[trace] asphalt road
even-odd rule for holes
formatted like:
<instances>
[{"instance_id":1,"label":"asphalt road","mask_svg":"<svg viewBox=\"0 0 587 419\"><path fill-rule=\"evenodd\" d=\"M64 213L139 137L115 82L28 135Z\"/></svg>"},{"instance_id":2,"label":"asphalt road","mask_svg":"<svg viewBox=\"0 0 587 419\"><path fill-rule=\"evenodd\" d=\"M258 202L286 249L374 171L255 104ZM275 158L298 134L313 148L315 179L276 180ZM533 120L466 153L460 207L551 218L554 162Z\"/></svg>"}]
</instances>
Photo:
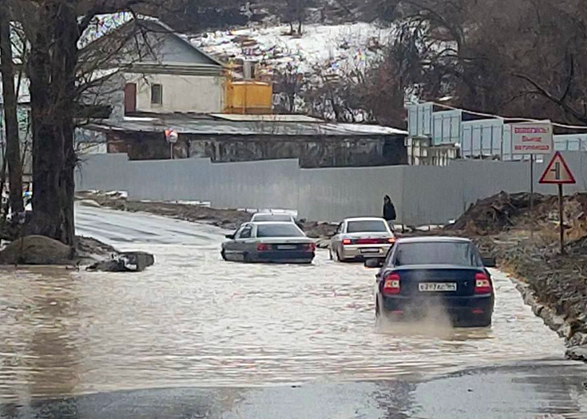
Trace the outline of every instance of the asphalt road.
<instances>
[{"instance_id":1,"label":"asphalt road","mask_svg":"<svg viewBox=\"0 0 587 419\"><path fill-rule=\"evenodd\" d=\"M171 388L112 392L45 401L35 401L25 404L0 404L0 418L63 418L90 419L123 418L181 418L240 419L281 418L285 419L364 418L398 419L403 418L447 419L468 418L532 419L545 418L587 418L585 389L586 371L583 366L559 361L542 361L522 364L473 369L420 382L397 380L370 382L337 382L258 388Z\"/></svg>"},{"instance_id":2,"label":"asphalt road","mask_svg":"<svg viewBox=\"0 0 587 419\"><path fill-rule=\"evenodd\" d=\"M131 214L79 206L77 214L78 234L90 235L124 249L148 250L156 255L156 265L139 275L52 271L8 271L0 284L0 302L7 308L0 319L0 402L0 418L385 418L514 418L587 418L587 368L582 364L562 359L564 344L524 307L511 281L496 271L497 301L492 329L448 330L433 318L425 328L402 330L377 330L374 326L372 292L373 273L358 265L332 263L322 251L312 267L234 264L221 261L217 251L224 232L214 227L192 224L144 214Z\"/></svg>"}]
</instances>

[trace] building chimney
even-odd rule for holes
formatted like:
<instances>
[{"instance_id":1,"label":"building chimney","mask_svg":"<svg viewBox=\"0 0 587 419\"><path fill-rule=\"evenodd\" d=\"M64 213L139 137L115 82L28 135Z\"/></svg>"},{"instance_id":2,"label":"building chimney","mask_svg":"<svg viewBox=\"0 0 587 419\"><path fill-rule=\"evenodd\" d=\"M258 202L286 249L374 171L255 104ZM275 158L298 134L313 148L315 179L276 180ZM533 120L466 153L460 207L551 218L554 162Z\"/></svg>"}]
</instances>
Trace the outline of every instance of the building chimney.
<instances>
[{"instance_id":1,"label":"building chimney","mask_svg":"<svg viewBox=\"0 0 587 419\"><path fill-rule=\"evenodd\" d=\"M255 62L250 60L244 60L243 65L243 74L244 80L254 80L255 76Z\"/></svg>"}]
</instances>

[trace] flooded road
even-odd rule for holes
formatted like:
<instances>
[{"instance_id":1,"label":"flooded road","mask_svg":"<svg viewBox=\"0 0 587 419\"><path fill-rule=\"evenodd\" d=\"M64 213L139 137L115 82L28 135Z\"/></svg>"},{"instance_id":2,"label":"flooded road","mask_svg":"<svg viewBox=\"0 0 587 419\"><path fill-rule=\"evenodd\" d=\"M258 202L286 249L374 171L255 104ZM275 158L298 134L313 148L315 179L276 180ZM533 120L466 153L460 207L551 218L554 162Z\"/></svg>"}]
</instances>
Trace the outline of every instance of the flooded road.
<instances>
[{"instance_id":1,"label":"flooded road","mask_svg":"<svg viewBox=\"0 0 587 419\"><path fill-rule=\"evenodd\" d=\"M224 232L216 228L152 216L78 207L78 234L93 236L122 249L145 250L155 254L156 265L139 274L91 273L52 268L1 270L0 293L0 399L22 403L31 399L125 390L172 387L244 387L341 381L422 380L466 369L547 358L560 360L564 352L564 343L525 307L512 281L495 271L496 303L493 326L489 329L448 329L432 327L407 330L375 329L373 285L375 272L360 265L333 263L325 251L320 251L313 266L246 265L221 261L218 251Z\"/></svg>"}]
</instances>

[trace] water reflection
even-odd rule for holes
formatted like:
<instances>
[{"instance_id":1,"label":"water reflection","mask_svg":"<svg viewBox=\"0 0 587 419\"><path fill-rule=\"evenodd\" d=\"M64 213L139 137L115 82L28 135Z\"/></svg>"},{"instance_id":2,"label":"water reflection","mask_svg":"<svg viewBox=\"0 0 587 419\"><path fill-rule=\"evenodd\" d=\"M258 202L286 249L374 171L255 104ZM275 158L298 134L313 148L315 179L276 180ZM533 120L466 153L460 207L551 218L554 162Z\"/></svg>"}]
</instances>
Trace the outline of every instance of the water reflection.
<instances>
[{"instance_id":1,"label":"water reflection","mask_svg":"<svg viewBox=\"0 0 587 419\"><path fill-rule=\"evenodd\" d=\"M3 317L1 326L2 338L0 342L0 360L2 367L0 378L0 394L15 394L27 401L30 396L51 396L76 392L81 357L77 344L83 337L79 321L78 284L69 272L62 269L39 269L28 272L13 269L3 270L2 292L1 296Z\"/></svg>"}]
</instances>

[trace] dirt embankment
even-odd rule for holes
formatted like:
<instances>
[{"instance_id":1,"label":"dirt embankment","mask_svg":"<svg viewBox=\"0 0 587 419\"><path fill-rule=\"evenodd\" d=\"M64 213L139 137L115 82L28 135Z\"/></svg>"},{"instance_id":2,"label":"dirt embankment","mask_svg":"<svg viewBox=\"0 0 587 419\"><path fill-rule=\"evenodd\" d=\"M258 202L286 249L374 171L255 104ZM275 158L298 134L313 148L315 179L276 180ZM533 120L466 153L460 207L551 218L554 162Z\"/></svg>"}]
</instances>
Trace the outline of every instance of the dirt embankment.
<instances>
[{"instance_id":1,"label":"dirt embankment","mask_svg":"<svg viewBox=\"0 0 587 419\"><path fill-rule=\"evenodd\" d=\"M509 231L529 231L532 226L539 231L539 235L558 235L559 218L558 213L558 198L554 196L546 196L534 193L534 209L532 215L530 211L530 194L526 193L510 194L503 192L499 194L479 201L468 209L453 225L446 227L446 230L464 231L471 235L483 235L498 234ZM565 198L565 233L568 240L578 239L587 235L587 194L578 194Z\"/></svg>"},{"instance_id":2,"label":"dirt embankment","mask_svg":"<svg viewBox=\"0 0 587 419\"><path fill-rule=\"evenodd\" d=\"M558 238L560 223L558 216L558 202L556 197L536 194L534 212L530 213L530 194L501 194L479 201L452 225L445 228L444 234L456 234L471 237L485 253L496 257L501 267L523 280L518 286L525 300L550 328L566 339L568 358L587 360L587 194L580 194L565 198L565 219L564 223L567 255L560 255ZM530 232L531 228L535 232L532 239Z\"/></svg>"},{"instance_id":3,"label":"dirt embankment","mask_svg":"<svg viewBox=\"0 0 587 419\"><path fill-rule=\"evenodd\" d=\"M86 237L78 236L76 239L77 245L75 249L60 242L43 236L31 235L13 241L0 251L0 265L76 265L90 263L104 259L110 259L112 255L117 255L118 251L114 248L95 239Z\"/></svg>"},{"instance_id":4,"label":"dirt embankment","mask_svg":"<svg viewBox=\"0 0 587 419\"><path fill-rule=\"evenodd\" d=\"M76 239L76 247L70 247L58 241L44 236L30 235L13 241L0 251L0 265L46 265L73 266L78 270L80 265L88 265L85 270L94 271L123 272L138 272L142 271L155 263L155 258L152 254L138 251L120 252L111 246L92 238L79 236Z\"/></svg>"},{"instance_id":5,"label":"dirt embankment","mask_svg":"<svg viewBox=\"0 0 587 419\"><path fill-rule=\"evenodd\" d=\"M97 205L118 210L133 212L146 212L156 215L165 216L192 222L200 222L209 224L229 230L235 230L244 222L250 221L252 215L250 212L234 209L221 209L213 208L203 205L186 204L170 202L142 201L128 200L122 194L97 192L78 192L77 197L83 205ZM337 226L329 223L323 223L301 220L301 226L308 236L314 238L324 238L333 236Z\"/></svg>"}]
</instances>

